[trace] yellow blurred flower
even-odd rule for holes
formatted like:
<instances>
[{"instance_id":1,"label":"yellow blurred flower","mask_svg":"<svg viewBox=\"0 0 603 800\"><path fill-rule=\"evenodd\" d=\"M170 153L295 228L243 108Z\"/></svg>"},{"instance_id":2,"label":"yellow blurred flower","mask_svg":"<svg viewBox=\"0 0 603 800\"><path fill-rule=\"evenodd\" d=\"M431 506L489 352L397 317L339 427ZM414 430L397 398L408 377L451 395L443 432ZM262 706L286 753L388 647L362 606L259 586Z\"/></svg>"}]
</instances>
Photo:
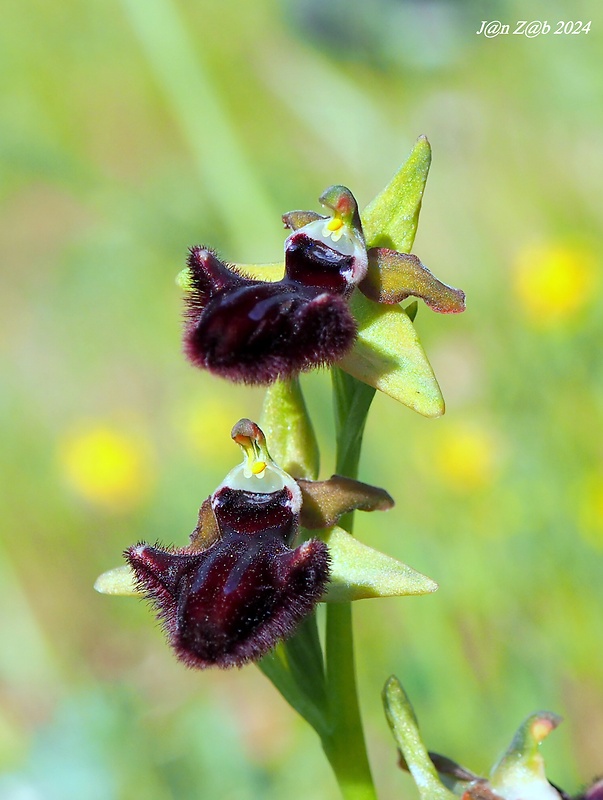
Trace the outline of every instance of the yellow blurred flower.
<instances>
[{"instance_id":1,"label":"yellow blurred flower","mask_svg":"<svg viewBox=\"0 0 603 800\"><path fill-rule=\"evenodd\" d=\"M500 456L500 448L498 438L487 428L474 424L456 424L445 428L436 440L433 465L443 482L454 489L467 492L484 487L492 483L497 470Z\"/></svg>"},{"instance_id":2,"label":"yellow blurred flower","mask_svg":"<svg viewBox=\"0 0 603 800\"><path fill-rule=\"evenodd\" d=\"M558 245L548 246L530 246L520 252L516 260L514 271L514 284L515 294L529 320L536 325L542 327L554 326L574 317L586 306L593 295L595 280L595 260L592 254L585 250Z\"/></svg>"},{"instance_id":3,"label":"yellow blurred flower","mask_svg":"<svg viewBox=\"0 0 603 800\"><path fill-rule=\"evenodd\" d=\"M192 454L203 459L210 457L220 463L236 462L239 454L229 446L232 427L241 416L241 409L234 404L228 397L212 397L199 401L198 399L178 411L176 418L176 426L183 441Z\"/></svg>"},{"instance_id":4,"label":"yellow blurred flower","mask_svg":"<svg viewBox=\"0 0 603 800\"><path fill-rule=\"evenodd\" d=\"M603 473L595 473L586 477L581 486L581 502L579 510L580 524L580 530L583 538L590 544L599 549L603 549Z\"/></svg>"},{"instance_id":5,"label":"yellow blurred flower","mask_svg":"<svg viewBox=\"0 0 603 800\"><path fill-rule=\"evenodd\" d=\"M120 431L108 425L95 423L68 434L60 445L59 458L64 474L74 490L88 501L113 510L121 510L135 507L145 498L150 487L152 475L148 444L134 435Z\"/></svg>"}]
</instances>

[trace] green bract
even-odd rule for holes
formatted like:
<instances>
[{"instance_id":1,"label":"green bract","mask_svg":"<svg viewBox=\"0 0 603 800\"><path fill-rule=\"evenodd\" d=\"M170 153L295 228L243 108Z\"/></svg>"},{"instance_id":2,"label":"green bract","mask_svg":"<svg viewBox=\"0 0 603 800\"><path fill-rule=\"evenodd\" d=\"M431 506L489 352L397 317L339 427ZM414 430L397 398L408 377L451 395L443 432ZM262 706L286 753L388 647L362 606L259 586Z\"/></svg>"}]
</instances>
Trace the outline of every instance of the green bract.
<instances>
[{"instance_id":1,"label":"green bract","mask_svg":"<svg viewBox=\"0 0 603 800\"><path fill-rule=\"evenodd\" d=\"M409 700L397 678L392 675L385 684L383 695L386 716L399 749L401 766L410 771L417 785L421 800L450 800L461 795L464 800L560 800L561 795L547 779L539 746L549 733L557 727L561 720L558 715L548 712L538 712L529 716L517 731L509 747L491 771L488 780L475 774L450 759L436 753L428 752L420 737L417 720Z\"/></svg>"},{"instance_id":2,"label":"green bract","mask_svg":"<svg viewBox=\"0 0 603 800\"><path fill-rule=\"evenodd\" d=\"M387 719L397 744L414 779L420 794L421 800L453 800L455 795L447 789L440 781L437 772L423 743L419 732L417 720L411 704L399 681L395 676L391 676L386 683L383 692L383 700Z\"/></svg>"},{"instance_id":3,"label":"green bract","mask_svg":"<svg viewBox=\"0 0 603 800\"><path fill-rule=\"evenodd\" d=\"M331 558L331 575L324 601L329 602L343 602L375 597L418 595L434 592L438 587L434 581L401 562L369 547L339 527L336 526L318 533L319 537L328 544Z\"/></svg>"}]
</instances>

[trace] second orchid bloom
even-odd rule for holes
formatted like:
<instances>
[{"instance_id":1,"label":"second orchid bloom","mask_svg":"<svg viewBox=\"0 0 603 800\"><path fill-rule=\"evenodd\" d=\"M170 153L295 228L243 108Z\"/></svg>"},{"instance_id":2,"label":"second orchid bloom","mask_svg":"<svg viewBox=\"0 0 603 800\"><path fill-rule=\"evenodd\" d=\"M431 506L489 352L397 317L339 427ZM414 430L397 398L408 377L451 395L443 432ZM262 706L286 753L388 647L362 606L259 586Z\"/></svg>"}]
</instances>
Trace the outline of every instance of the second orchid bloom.
<instances>
[{"instance_id":1,"label":"second orchid bloom","mask_svg":"<svg viewBox=\"0 0 603 800\"><path fill-rule=\"evenodd\" d=\"M232 437L244 452L243 462L232 470L211 496L203 503L188 547L163 546L140 543L125 550L128 568L118 568L102 575L95 587L105 594L143 594L155 608L176 656L188 665L195 668L240 666L263 657L280 640L288 637L321 599L340 600L391 594L420 594L435 590L435 584L407 566L369 548L336 527L340 516L354 510L386 510L394 504L390 496L383 490L337 475L326 481L295 480L271 460L262 431L256 424L245 418L233 426ZM320 537L296 542L302 528L319 532Z\"/></svg>"}]
</instances>

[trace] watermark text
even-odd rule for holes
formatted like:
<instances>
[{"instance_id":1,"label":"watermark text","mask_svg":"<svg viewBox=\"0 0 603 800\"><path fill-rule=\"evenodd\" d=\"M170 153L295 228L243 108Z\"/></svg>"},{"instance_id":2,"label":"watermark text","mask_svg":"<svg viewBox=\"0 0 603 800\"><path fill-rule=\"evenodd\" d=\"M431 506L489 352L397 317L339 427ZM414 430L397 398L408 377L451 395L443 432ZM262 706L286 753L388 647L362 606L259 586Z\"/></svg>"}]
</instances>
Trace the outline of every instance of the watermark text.
<instances>
[{"instance_id":1,"label":"watermark text","mask_svg":"<svg viewBox=\"0 0 603 800\"><path fill-rule=\"evenodd\" d=\"M591 21L573 20L559 20L555 22L550 22L546 20L518 20L513 25L496 20L482 20L479 28L476 32L477 35L482 35L487 38L494 38L501 35L522 35L529 38L550 34L557 35L566 35L589 34L591 26Z\"/></svg>"}]
</instances>

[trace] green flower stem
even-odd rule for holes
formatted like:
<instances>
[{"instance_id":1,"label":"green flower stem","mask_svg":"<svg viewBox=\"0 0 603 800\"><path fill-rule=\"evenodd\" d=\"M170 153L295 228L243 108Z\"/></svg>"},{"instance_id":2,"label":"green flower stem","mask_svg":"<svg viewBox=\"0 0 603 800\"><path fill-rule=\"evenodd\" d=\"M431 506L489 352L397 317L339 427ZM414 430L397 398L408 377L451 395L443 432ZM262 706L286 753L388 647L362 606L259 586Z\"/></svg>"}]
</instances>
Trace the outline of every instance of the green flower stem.
<instances>
[{"instance_id":1,"label":"green flower stem","mask_svg":"<svg viewBox=\"0 0 603 800\"><path fill-rule=\"evenodd\" d=\"M323 747L336 776L345 800L377 800L367 754L359 706L355 671L351 603L327 603L326 614L326 685L328 701L329 731L322 739ZM334 367L333 381L337 435L337 473L354 478L357 474L365 422L375 390ZM353 519L351 514L340 522L341 526L351 532Z\"/></svg>"},{"instance_id":2,"label":"green flower stem","mask_svg":"<svg viewBox=\"0 0 603 800\"><path fill-rule=\"evenodd\" d=\"M322 738L323 748L334 772L345 800L376 800L376 794L369 765L358 700L354 659L351 603L328 603L327 609L326 657L327 663L327 689L329 708L329 733Z\"/></svg>"},{"instance_id":3,"label":"green flower stem","mask_svg":"<svg viewBox=\"0 0 603 800\"><path fill-rule=\"evenodd\" d=\"M375 393L375 388L359 381L339 368L333 367L332 373L335 409L337 443L336 466L336 472L347 477L357 478L360 455L365 425L369 409Z\"/></svg>"}]
</instances>

